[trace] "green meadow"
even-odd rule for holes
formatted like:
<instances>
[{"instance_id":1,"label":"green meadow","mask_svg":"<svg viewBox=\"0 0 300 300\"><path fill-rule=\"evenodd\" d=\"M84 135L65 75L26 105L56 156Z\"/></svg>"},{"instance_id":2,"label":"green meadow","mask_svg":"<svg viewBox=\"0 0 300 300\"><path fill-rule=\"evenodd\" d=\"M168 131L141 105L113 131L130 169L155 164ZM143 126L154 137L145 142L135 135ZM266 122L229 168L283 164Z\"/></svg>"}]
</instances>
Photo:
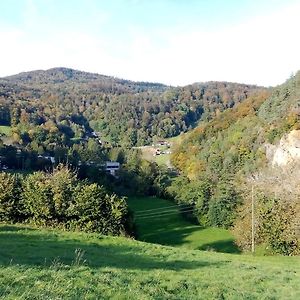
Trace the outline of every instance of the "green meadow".
<instances>
[{"instance_id":1,"label":"green meadow","mask_svg":"<svg viewBox=\"0 0 300 300\"><path fill-rule=\"evenodd\" d=\"M7 136L10 136L11 132L11 127L9 126L2 126L1 124L0 129L0 134L3 134Z\"/></svg>"},{"instance_id":2,"label":"green meadow","mask_svg":"<svg viewBox=\"0 0 300 300\"><path fill-rule=\"evenodd\" d=\"M73 233L54 230L37 230L33 227L0 225L0 299L7 299L300 299L300 260L296 257L258 257L200 251L146 243L120 237L112 237L100 236L96 234Z\"/></svg>"},{"instance_id":3,"label":"green meadow","mask_svg":"<svg viewBox=\"0 0 300 300\"><path fill-rule=\"evenodd\" d=\"M198 225L194 225L184 219L173 202L155 197L130 197L127 201L130 208L134 213L137 232L139 240L158 244L182 247L188 249L206 250L223 252L236 253L240 252L234 243L234 239L232 235L228 230L217 228L202 228Z\"/></svg>"}]
</instances>

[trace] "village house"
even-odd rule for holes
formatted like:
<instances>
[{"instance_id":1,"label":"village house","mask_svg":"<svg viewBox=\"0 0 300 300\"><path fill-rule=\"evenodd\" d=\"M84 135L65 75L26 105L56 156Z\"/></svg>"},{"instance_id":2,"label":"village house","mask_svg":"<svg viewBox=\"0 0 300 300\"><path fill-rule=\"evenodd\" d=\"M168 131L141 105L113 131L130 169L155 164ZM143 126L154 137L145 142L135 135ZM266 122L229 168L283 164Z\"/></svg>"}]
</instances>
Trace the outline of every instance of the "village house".
<instances>
[{"instance_id":1,"label":"village house","mask_svg":"<svg viewBox=\"0 0 300 300\"><path fill-rule=\"evenodd\" d=\"M116 170L117 172L120 168L120 163L118 162L107 161L105 164L105 171L109 173L113 176L116 176Z\"/></svg>"}]
</instances>

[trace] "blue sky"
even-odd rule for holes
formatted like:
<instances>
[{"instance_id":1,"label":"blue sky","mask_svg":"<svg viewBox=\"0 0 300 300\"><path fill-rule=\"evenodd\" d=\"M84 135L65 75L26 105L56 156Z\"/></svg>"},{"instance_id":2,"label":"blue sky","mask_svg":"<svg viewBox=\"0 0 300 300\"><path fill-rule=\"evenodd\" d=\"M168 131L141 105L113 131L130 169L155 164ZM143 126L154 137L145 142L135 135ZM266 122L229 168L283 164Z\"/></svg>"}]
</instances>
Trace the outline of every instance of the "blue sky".
<instances>
[{"instance_id":1,"label":"blue sky","mask_svg":"<svg viewBox=\"0 0 300 300\"><path fill-rule=\"evenodd\" d=\"M0 77L25 71L62 66L135 80L154 81L174 85L183 85L198 81L221 80L251 83L262 85L275 85L282 82L300 68L298 32L300 25L300 2L293 0L244 0L206 0L106 0L1 0L0 5L0 38L2 42L0 49Z\"/></svg>"}]
</instances>

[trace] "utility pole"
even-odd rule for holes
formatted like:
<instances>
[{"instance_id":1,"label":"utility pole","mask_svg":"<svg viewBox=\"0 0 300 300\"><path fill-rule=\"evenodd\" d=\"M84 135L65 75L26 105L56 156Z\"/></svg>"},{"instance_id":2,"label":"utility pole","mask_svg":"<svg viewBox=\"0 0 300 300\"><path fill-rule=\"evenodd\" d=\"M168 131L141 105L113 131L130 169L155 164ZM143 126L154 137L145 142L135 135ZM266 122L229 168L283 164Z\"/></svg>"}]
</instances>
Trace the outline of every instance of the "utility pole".
<instances>
[{"instance_id":1,"label":"utility pole","mask_svg":"<svg viewBox=\"0 0 300 300\"><path fill-rule=\"evenodd\" d=\"M251 194L252 200L252 221L251 219L252 227L252 240L251 247L252 245L251 249L253 254L255 250L255 223L254 206L254 185L252 182L252 196Z\"/></svg>"}]
</instances>

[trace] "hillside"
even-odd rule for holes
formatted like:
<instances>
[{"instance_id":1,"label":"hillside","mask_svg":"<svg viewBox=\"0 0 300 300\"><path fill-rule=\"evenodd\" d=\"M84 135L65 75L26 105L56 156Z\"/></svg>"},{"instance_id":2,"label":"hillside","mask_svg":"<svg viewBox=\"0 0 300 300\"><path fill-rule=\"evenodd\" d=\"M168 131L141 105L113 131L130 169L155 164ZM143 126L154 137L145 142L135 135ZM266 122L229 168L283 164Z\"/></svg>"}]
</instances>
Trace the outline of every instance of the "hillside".
<instances>
[{"instance_id":1,"label":"hillside","mask_svg":"<svg viewBox=\"0 0 300 300\"><path fill-rule=\"evenodd\" d=\"M278 169L276 173L285 175L285 181L270 168L267 150L276 147L282 137L299 130L299 73L280 86L270 89L234 83L220 82L197 83L184 87L168 87L158 84L132 82L105 76L62 68L43 71L34 71L1 79L0 117L1 135L0 143L1 165L5 169L46 170L61 162L79 168L80 178L93 181L120 195L157 196L173 200L177 204L193 208L184 214L186 219L204 227L220 227L226 229L235 227L239 246L244 250L249 250L251 241L250 210L251 194L257 201L256 210L257 223L256 240L270 252L291 255L299 254L300 244L297 221L300 212L298 190L282 184L288 180L294 187L298 185L298 176L288 175ZM171 163L177 170L173 171L143 159L140 148L134 146L152 142L165 145L164 139L186 131L173 150ZM105 173L104 165L107 160L117 161L122 165L116 178ZM161 164L166 163L167 157L160 156ZM255 195L248 189L255 184ZM278 185L274 192L274 177ZM273 177L265 174L273 172ZM274 222L270 227L267 222Z\"/></svg>"},{"instance_id":2,"label":"hillside","mask_svg":"<svg viewBox=\"0 0 300 300\"><path fill-rule=\"evenodd\" d=\"M0 125L10 125L18 127L20 131L45 124L49 120L66 139L74 138L81 138L93 130L100 133L102 139L114 145L132 146L150 144L154 138L166 138L175 136L192 128L201 120L210 119L219 113L243 101L252 94L264 90L264 88L243 84L223 82L216 82L198 83L183 87L171 87L156 83L136 82L64 68L56 68L45 71L41 70L23 73L0 79Z\"/></svg>"},{"instance_id":3,"label":"hillside","mask_svg":"<svg viewBox=\"0 0 300 300\"><path fill-rule=\"evenodd\" d=\"M209 182L212 187L208 197L203 200L201 194L190 201L200 208L200 213L195 209L195 213L211 223L224 226L224 222L219 219L222 214L230 226L236 226L236 233L241 247L247 250L251 249L251 201L255 200L255 228L257 244L265 243L265 247L278 253L293 254L299 253L300 245L300 233L298 223L300 212L299 174L298 170L299 162L299 144L300 112L299 108L300 98L300 71L283 84L272 89L248 98L234 108L227 110L209 122L203 123L186 135L172 155L172 164L181 171L181 175L188 178L182 188L187 190L187 185L191 186L190 194L202 182Z\"/></svg>"},{"instance_id":4,"label":"hillside","mask_svg":"<svg viewBox=\"0 0 300 300\"><path fill-rule=\"evenodd\" d=\"M266 92L250 97L235 108L226 111L209 122L202 124L190 133L182 142L175 153L173 160L175 165L186 173L191 178L193 166L197 161L203 169L203 173L235 173L241 170L248 172L264 164L266 159L264 147L268 143L274 144L279 141L283 134L288 133L293 129L299 128L299 117L300 71L295 76L282 85L277 87L270 91Z\"/></svg>"},{"instance_id":5,"label":"hillside","mask_svg":"<svg viewBox=\"0 0 300 300\"><path fill-rule=\"evenodd\" d=\"M49 230L38 230L28 227L1 225L0 230L0 297L8 299L22 298L27 299L55 299L59 298L68 299L92 299L96 298L111 299L227 299L299 299L300 295L300 264L299 258L283 257L262 257L244 256L178 249L170 247L149 244L119 237L106 237L93 234L71 233Z\"/></svg>"},{"instance_id":6,"label":"hillside","mask_svg":"<svg viewBox=\"0 0 300 300\"><path fill-rule=\"evenodd\" d=\"M28 87L40 87L52 89L57 89L66 87L68 85L77 85L83 88L84 87L92 88L100 90L104 92L112 92L116 91L124 93L129 92L137 92L153 90L162 91L166 90L168 87L162 84L146 82L135 82L104 75L94 73L90 73L61 67L62 68L54 68L47 70L40 70L25 72L3 78L3 80L10 83L21 84Z\"/></svg>"}]
</instances>

